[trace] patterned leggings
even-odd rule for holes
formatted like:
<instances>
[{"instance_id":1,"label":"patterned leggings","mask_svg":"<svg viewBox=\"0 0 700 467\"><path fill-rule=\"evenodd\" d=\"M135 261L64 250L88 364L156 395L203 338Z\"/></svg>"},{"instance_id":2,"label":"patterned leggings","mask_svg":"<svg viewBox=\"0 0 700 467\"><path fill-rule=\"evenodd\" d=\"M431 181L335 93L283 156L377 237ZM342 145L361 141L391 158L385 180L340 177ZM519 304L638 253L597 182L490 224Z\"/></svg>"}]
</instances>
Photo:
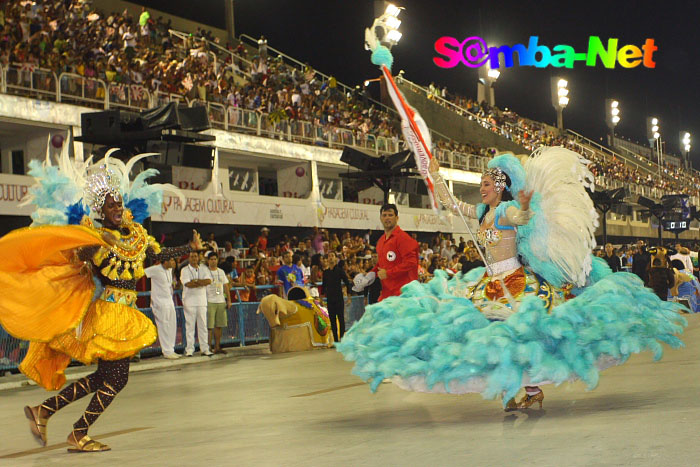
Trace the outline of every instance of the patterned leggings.
<instances>
[{"instance_id":1,"label":"patterned leggings","mask_svg":"<svg viewBox=\"0 0 700 467\"><path fill-rule=\"evenodd\" d=\"M129 367L129 358L115 361L98 360L97 371L67 386L55 396L49 398L40 405L51 416L57 411L71 403L91 393L95 393L82 417L73 425L74 430L87 434L88 429L111 403L119 392L125 387L128 381Z\"/></svg>"}]
</instances>

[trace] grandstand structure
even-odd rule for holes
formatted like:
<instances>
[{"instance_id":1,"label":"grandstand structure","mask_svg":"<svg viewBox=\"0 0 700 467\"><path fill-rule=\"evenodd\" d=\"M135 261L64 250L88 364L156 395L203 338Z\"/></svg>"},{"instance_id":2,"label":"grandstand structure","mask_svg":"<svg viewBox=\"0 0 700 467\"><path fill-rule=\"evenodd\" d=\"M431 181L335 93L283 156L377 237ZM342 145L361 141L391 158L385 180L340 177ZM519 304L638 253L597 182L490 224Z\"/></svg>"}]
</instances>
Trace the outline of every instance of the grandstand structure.
<instances>
[{"instance_id":1,"label":"grandstand structure","mask_svg":"<svg viewBox=\"0 0 700 467\"><path fill-rule=\"evenodd\" d=\"M381 229L376 205L383 202L383 193L377 188L350 186L339 175L351 169L339 160L343 147L350 146L375 156L393 154L403 148L394 111L357 93L356 87L347 86L270 46L265 64L256 56L257 46L255 39L242 34L239 49L228 49L204 37L195 37L188 31L169 29L161 39L168 44L168 59L210 67L213 76L224 79L228 86L242 88L274 73L307 85L311 94L334 96L330 102L347 102L346 118L327 119L313 114L309 118L261 105L250 107L211 92L199 92L197 84L173 89L125 80L121 82L84 72L86 67L57 71L36 61L0 63L0 127L2 163L0 177L0 214L5 220L2 233L29 223L30 207L19 205L33 181L26 173L29 160L60 153L62 144L69 144L72 157L85 158L96 148L74 140L81 135L81 113L105 109L144 110L169 102L206 107L212 128L204 133L214 136L219 165L213 170L172 164L172 182L183 189L188 200L183 206L178 199L166 196L162 215L152 219L157 222L340 228L361 230ZM399 83L410 103L420 111L430 128L440 128L441 132L433 132L434 151L455 194L464 201L477 202L481 174L490 158L504 151L526 154L542 143L532 134L549 130L546 125L521 118L499 120L475 113L430 93L427 89L400 76ZM465 232L456 219L431 212L427 196L395 192L396 202L401 205L402 227L415 232ZM659 168L642 156L612 151L570 130L562 143L596 163L621 165L653 180ZM699 206L698 185L693 179L676 179L664 189L652 183L633 183L599 173L595 182L600 189L628 188L630 194L658 200L681 185L691 188L691 203ZM608 235L620 237L655 237L655 227L631 206L608 213ZM381 131L359 125L354 116L366 122L380 123ZM695 222L681 238L697 238L698 228ZM454 148L473 148L471 152Z\"/></svg>"}]
</instances>

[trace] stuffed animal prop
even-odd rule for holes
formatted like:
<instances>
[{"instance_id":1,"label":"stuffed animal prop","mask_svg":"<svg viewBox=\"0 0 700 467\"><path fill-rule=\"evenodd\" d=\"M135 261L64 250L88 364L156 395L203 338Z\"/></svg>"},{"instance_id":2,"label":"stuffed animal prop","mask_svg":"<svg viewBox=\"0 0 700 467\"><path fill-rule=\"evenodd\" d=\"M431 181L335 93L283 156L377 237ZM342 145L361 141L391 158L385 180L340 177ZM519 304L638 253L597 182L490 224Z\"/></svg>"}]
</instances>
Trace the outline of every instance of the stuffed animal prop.
<instances>
[{"instance_id":1,"label":"stuffed animal prop","mask_svg":"<svg viewBox=\"0 0 700 467\"><path fill-rule=\"evenodd\" d=\"M270 349L272 353L303 351L319 348L329 348L333 342L329 316L318 300L311 297L306 289L298 287L292 287L288 293L288 300L275 295L268 295L262 299L257 312L264 315L270 326Z\"/></svg>"}]
</instances>

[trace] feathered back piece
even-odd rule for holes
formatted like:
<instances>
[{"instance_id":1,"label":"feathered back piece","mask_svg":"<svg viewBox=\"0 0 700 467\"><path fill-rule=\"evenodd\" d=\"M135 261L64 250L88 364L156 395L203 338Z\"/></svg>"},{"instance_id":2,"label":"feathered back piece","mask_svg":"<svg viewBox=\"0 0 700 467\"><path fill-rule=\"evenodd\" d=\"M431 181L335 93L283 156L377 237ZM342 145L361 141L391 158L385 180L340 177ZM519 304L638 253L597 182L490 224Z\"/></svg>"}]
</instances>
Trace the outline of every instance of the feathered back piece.
<instances>
[{"instance_id":1,"label":"feathered back piece","mask_svg":"<svg viewBox=\"0 0 700 467\"><path fill-rule=\"evenodd\" d=\"M140 223L148 217L161 212L163 191L171 191L185 200L180 190L169 184L161 184L147 185L146 179L158 174L157 170L149 169L142 172L131 182L129 176L134 164L144 158L158 153L151 153L134 156L126 164L109 156L119 149L110 149L102 160L92 164L92 157L83 162L69 157L68 150L70 146L68 139L55 166L49 153L43 163L33 159L29 164L30 169L29 174L35 178L36 184L29 189L29 193L22 205L33 204L36 208L32 214L33 226L50 224L54 225L79 224L84 215L100 216L101 207L107 194L118 195L123 199L125 209L131 210L134 221Z\"/></svg>"},{"instance_id":2,"label":"feathered back piece","mask_svg":"<svg viewBox=\"0 0 700 467\"><path fill-rule=\"evenodd\" d=\"M517 237L519 254L533 270L555 286L561 286L568 283L578 286L583 286L592 269L591 252L595 245L595 231L598 225L598 216L591 199L586 191L585 187L594 188L593 176L586 166L587 161L578 154L562 147L544 147L537 150L524 162L525 182L525 189L535 191L529 207L536 212L527 225L518 227Z\"/></svg>"}]
</instances>

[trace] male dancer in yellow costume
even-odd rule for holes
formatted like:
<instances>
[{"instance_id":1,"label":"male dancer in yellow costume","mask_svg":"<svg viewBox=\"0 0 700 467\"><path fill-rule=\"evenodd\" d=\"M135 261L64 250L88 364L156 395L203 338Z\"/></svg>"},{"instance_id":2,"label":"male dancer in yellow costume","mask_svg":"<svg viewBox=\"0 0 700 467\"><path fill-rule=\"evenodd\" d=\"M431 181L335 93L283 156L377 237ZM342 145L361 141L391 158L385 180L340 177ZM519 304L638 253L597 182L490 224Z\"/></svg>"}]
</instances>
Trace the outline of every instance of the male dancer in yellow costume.
<instances>
[{"instance_id":1,"label":"male dancer in yellow costume","mask_svg":"<svg viewBox=\"0 0 700 467\"><path fill-rule=\"evenodd\" d=\"M139 223L134 222L130 211L123 206L118 177L109 169L104 167L86 179L84 201L96 213L102 215L102 227L96 227L86 215L80 225L30 227L12 232L0 240L0 251L6 260L0 268L0 323L12 336L31 341L28 352L19 369L47 390L57 390L65 384L64 370L73 358L87 365L97 362L97 371L67 386L56 395L36 406L24 408L33 434L41 445L47 445L47 420L63 407L89 394L94 394L85 412L75 424L67 439L71 452L89 452L110 450L108 446L90 438L87 434L89 428L127 384L130 358L157 339L156 329L150 320L136 309L136 281L144 275L143 264L146 258L164 260L202 247L196 230L189 246L174 248L161 248ZM104 288L98 299L93 301L95 287L93 275L97 277Z\"/></svg>"}]
</instances>

